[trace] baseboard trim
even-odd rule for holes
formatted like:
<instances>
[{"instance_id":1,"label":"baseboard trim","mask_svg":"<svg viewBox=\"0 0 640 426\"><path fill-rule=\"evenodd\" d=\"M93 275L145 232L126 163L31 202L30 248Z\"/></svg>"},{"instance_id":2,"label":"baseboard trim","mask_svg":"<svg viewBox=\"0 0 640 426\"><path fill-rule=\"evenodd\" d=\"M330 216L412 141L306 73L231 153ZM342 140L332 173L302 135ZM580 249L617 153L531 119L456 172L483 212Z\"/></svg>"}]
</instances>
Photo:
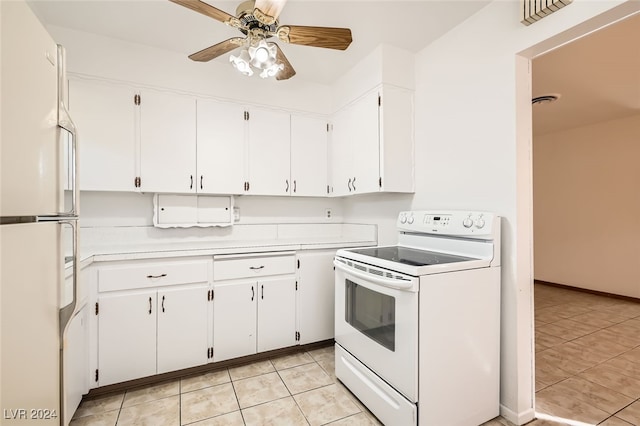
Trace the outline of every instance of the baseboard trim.
<instances>
[{"instance_id":1,"label":"baseboard trim","mask_svg":"<svg viewBox=\"0 0 640 426\"><path fill-rule=\"evenodd\" d=\"M523 425L535 419L535 411L533 407L521 413L517 413L513 411L501 404L500 407L500 415L507 420L516 425Z\"/></svg>"},{"instance_id":2,"label":"baseboard trim","mask_svg":"<svg viewBox=\"0 0 640 426\"><path fill-rule=\"evenodd\" d=\"M190 368L151 376L133 380L95 388L91 389L88 393L83 396L82 401L119 393L136 387L153 385L168 381L179 379L186 376L197 374L201 374L218 371L227 368L232 368L267 359L294 354L335 345L335 339L329 339L327 340L308 344L289 347L237 358L203 365Z\"/></svg>"},{"instance_id":3,"label":"baseboard trim","mask_svg":"<svg viewBox=\"0 0 640 426\"><path fill-rule=\"evenodd\" d=\"M615 294L601 291L582 288L569 285L551 282L539 280L534 280L534 284L539 284L571 290L607 297L629 301L636 302L640 302L640 298L637 298L629 296Z\"/></svg>"}]
</instances>

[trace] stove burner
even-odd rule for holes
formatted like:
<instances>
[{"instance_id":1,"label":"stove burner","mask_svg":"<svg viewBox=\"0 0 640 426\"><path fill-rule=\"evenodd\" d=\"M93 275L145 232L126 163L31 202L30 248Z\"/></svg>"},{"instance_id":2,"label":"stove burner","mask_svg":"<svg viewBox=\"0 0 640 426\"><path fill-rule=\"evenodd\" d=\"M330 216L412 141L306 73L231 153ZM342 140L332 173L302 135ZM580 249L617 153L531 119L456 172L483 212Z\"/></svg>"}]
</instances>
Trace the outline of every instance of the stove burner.
<instances>
[{"instance_id":1,"label":"stove burner","mask_svg":"<svg viewBox=\"0 0 640 426\"><path fill-rule=\"evenodd\" d=\"M447 254L415 249L399 246L384 246L374 248L354 249L348 251L389 261L415 266L427 266L439 264L455 263L465 261L476 260L472 258Z\"/></svg>"}]
</instances>

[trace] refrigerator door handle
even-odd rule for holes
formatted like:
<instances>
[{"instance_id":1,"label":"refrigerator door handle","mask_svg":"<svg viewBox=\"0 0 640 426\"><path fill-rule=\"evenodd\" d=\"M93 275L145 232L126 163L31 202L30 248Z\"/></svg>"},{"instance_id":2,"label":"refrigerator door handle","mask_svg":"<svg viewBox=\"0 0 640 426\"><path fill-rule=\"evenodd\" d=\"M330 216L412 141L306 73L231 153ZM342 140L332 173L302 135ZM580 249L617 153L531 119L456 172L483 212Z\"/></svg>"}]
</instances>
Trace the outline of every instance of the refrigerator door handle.
<instances>
[{"instance_id":1,"label":"refrigerator door handle","mask_svg":"<svg viewBox=\"0 0 640 426\"><path fill-rule=\"evenodd\" d=\"M66 79L66 56L64 48L60 45L57 45L58 62L58 126L63 129L69 132L71 136L71 167L72 201L70 210L63 214L73 216L78 216L78 209L79 189L77 172L78 154L78 143L77 128L70 115L65 102L65 97L68 85Z\"/></svg>"},{"instance_id":2,"label":"refrigerator door handle","mask_svg":"<svg viewBox=\"0 0 640 426\"><path fill-rule=\"evenodd\" d=\"M61 221L58 223L68 225L72 228L72 301L67 305L61 308L59 312L60 342L62 350L63 348L63 343L66 329L70 320L76 312L78 284L79 271L78 230L79 224L77 220L72 220L68 221Z\"/></svg>"}]
</instances>

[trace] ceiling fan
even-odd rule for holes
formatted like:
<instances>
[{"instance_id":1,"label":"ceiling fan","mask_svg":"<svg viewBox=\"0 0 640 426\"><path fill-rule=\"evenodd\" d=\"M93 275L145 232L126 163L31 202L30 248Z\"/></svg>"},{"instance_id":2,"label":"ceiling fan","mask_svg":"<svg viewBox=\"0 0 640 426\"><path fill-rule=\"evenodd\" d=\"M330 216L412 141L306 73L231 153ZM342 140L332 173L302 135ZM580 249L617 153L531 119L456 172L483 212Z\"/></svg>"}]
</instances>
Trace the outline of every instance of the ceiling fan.
<instances>
[{"instance_id":1,"label":"ceiling fan","mask_svg":"<svg viewBox=\"0 0 640 426\"><path fill-rule=\"evenodd\" d=\"M274 76L278 80L286 80L297 74L277 43L266 41L274 37L283 42L294 44L342 50L346 50L352 41L351 31L347 28L283 25L279 24L278 17L287 0L254 0L244 1L237 8L235 17L200 0L170 0L170 1L222 22L241 31L246 37L234 37L211 46L189 56L194 61L206 62L240 47L244 47L238 56L231 55L230 60L236 69L246 75L253 75L252 67L261 70L260 76L264 78Z\"/></svg>"}]
</instances>

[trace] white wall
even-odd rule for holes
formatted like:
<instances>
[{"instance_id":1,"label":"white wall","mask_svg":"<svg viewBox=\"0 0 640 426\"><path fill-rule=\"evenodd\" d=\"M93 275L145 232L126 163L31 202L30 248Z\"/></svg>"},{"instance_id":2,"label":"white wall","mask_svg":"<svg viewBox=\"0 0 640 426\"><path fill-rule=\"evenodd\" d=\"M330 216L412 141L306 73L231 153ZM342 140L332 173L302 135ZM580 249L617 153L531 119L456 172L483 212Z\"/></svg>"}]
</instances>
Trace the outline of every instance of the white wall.
<instances>
[{"instance_id":1,"label":"white wall","mask_svg":"<svg viewBox=\"0 0 640 426\"><path fill-rule=\"evenodd\" d=\"M623 3L619 1L576 0L571 4L528 28L518 22L519 2L498 0L492 3L416 55L416 192L410 207L417 209L435 208L486 209L503 216L502 296L501 389L502 414L520 425L533 417L532 251L531 163L530 156L531 124L531 103L530 78L527 74L528 59L638 9L638 2L627 2L606 16L593 18ZM377 205L383 200L391 200L392 194L375 199L347 200L345 207L346 220L353 220L367 213L372 221L379 224L379 235L390 235L392 211L377 212Z\"/></svg>"},{"instance_id":2,"label":"white wall","mask_svg":"<svg viewBox=\"0 0 640 426\"><path fill-rule=\"evenodd\" d=\"M640 233L640 198L638 194L640 146L640 115L633 116L535 137L533 146L534 170L534 243L535 279L633 297L640 297L640 242L637 238Z\"/></svg>"}]
</instances>

